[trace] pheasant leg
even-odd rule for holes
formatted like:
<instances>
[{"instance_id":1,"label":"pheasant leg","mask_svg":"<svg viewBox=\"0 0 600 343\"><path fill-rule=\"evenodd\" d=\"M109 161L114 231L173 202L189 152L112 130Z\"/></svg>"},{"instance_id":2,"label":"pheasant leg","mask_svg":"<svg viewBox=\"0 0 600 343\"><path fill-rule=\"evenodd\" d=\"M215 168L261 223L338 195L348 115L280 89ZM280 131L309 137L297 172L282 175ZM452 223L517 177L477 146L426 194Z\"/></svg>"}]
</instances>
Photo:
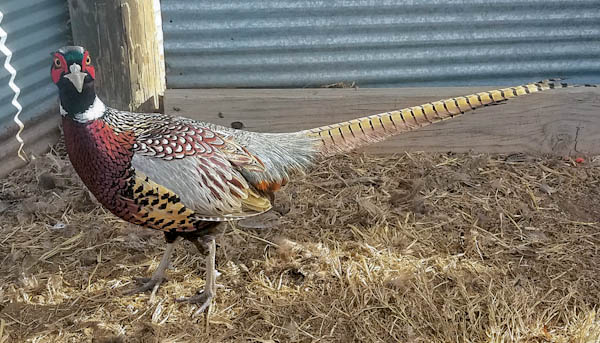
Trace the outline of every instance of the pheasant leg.
<instances>
[{"instance_id":1,"label":"pheasant leg","mask_svg":"<svg viewBox=\"0 0 600 343\"><path fill-rule=\"evenodd\" d=\"M165 274L167 269L169 265L171 256L177 242L178 241L167 243L167 247L160 261L159 265L150 278L137 278L136 281L142 285L124 293L125 295L129 295L137 293L141 293L152 289L150 300L153 300L158 289L162 282L166 280Z\"/></svg>"},{"instance_id":2,"label":"pheasant leg","mask_svg":"<svg viewBox=\"0 0 600 343\"><path fill-rule=\"evenodd\" d=\"M214 238L211 236L206 244L208 252L206 259L206 280L204 288L196 295L189 297L176 299L177 302L186 302L200 305L198 309L194 314L194 316L199 314L210 307L212 299L214 298L216 291L216 278L217 272L215 268L216 242ZM194 243L200 252L203 252L205 249L200 242L194 240Z\"/></svg>"}]
</instances>

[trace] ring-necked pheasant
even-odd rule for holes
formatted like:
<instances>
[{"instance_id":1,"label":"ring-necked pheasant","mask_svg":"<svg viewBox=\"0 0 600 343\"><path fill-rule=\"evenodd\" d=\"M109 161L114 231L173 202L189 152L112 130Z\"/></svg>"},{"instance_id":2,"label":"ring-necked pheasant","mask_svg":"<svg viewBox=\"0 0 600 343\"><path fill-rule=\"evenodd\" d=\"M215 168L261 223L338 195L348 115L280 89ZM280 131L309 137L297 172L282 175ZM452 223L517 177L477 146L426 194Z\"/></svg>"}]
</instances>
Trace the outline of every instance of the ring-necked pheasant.
<instances>
[{"instance_id":1,"label":"ring-necked pheasant","mask_svg":"<svg viewBox=\"0 0 600 343\"><path fill-rule=\"evenodd\" d=\"M156 271L143 285L132 292L152 290L153 296L163 279L178 237L190 240L202 251L206 242L209 247L206 265L207 281L202 293L182 300L200 304L199 313L206 308L215 294L215 240L208 235L211 228L223 221L240 219L266 212L271 208L272 194L288 181L290 172L307 168L318 159L334 153L348 151L360 146L380 141L388 137L456 116L468 111L514 97L568 85L551 80L448 99L304 131L278 134L248 132L161 114L128 112L106 107L96 95L94 87L95 71L89 54L83 47L67 46L55 51L51 75L59 90L63 128L67 151L73 166L85 184L103 206L122 219L141 226L163 231L167 242L167 248Z\"/></svg>"}]
</instances>

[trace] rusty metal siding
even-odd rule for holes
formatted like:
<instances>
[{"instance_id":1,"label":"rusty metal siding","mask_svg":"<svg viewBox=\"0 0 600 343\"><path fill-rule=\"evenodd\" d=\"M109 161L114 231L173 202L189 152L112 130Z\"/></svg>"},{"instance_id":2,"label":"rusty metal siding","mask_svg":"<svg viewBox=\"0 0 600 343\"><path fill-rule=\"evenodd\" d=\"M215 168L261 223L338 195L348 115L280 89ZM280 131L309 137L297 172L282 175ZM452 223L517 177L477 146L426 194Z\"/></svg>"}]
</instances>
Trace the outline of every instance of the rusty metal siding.
<instances>
[{"instance_id":1,"label":"rusty metal siding","mask_svg":"<svg viewBox=\"0 0 600 343\"><path fill-rule=\"evenodd\" d=\"M49 69L52 61L49 54L59 47L67 44L68 20L68 9L66 1L56 0L1 0L0 5L0 11L3 15L0 26L7 34L6 45L12 52L11 64L16 71L15 83L21 90L18 100L23 108L20 118L24 121L36 119L42 115L57 108L57 92L50 78ZM4 66L7 57L0 52L0 135L11 129L17 128L12 119L17 110L11 103L14 93L8 86L10 75Z\"/></svg>"},{"instance_id":2,"label":"rusty metal siding","mask_svg":"<svg viewBox=\"0 0 600 343\"><path fill-rule=\"evenodd\" d=\"M209 0L161 0L168 88L225 87L310 87L339 82L355 82L361 87L472 85L496 85L516 83L551 77L566 77L575 82L600 83L600 0L520 0L498 1L474 0L260 0L213 1Z\"/></svg>"}]
</instances>

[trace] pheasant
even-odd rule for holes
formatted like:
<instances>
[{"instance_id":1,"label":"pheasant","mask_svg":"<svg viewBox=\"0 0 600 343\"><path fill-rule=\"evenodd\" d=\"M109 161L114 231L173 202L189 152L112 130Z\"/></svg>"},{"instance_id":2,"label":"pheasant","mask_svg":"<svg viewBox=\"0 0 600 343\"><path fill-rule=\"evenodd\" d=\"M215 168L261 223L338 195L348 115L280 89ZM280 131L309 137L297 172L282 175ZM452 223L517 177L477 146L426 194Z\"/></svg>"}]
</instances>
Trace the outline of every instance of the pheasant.
<instances>
[{"instance_id":1,"label":"pheasant","mask_svg":"<svg viewBox=\"0 0 600 343\"><path fill-rule=\"evenodd\" d=\"M198 313L206 310L215 294L215 258L216 244L210 230L221 222L241 219L260 214L271 209L274 193L287 183L292 172L306 169L321 158L380 141L386 138L444 120L487 105L494 104L511 98L568 85L550 80L462 96L293 133L261 133L238 130L183 118L154 113L135 113L107 107L96 95L94 86L95 72L89 52L78 46L65 46L54 53L50 76L58 88L65 144L72 165L86 186L103 206L123 220L147 228L163 231L167 245L158 267L150 278L142 280L141 285L126 294L152 290L152 297L164 279L171 255L179 238L191 241L202 253L208 250L206 261L206 282L203 290L196 295L178 300L199 304Z\"/></svg>"}]
</instances>

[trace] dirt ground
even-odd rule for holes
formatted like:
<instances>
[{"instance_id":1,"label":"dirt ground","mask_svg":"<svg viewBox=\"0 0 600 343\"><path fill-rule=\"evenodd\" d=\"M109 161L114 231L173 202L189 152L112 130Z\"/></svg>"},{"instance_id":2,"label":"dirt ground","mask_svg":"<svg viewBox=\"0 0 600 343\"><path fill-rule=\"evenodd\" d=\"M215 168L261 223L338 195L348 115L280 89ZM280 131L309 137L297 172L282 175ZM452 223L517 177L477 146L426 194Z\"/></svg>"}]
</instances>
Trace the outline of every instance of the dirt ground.
<instances>
[{"instance_id":1,"label":"dirt ground","mask_svg":"<svg viewBox=\"0 0 600 343\"><path fill-rule=\"evenodd\" d=\"M542 156L413 153L384 156L353 154L324 161L307 175L299 175L278 195L277 216L225 226L218 238L219 289L206 326L205 315L193 317L195 306L174 302L175 298L194 294L204 283L204 259L190 243L178 244L167 281L151 301L149 293L122 297L120 293L133 287L136 276L149 276L157 265L165 246L162 234L127 224L103 210L84 189L60 147L0 182L0 342L318 342L600 342L600 239L600 158L585 157L584 161Z\"/></svg>"}]
</instances>

